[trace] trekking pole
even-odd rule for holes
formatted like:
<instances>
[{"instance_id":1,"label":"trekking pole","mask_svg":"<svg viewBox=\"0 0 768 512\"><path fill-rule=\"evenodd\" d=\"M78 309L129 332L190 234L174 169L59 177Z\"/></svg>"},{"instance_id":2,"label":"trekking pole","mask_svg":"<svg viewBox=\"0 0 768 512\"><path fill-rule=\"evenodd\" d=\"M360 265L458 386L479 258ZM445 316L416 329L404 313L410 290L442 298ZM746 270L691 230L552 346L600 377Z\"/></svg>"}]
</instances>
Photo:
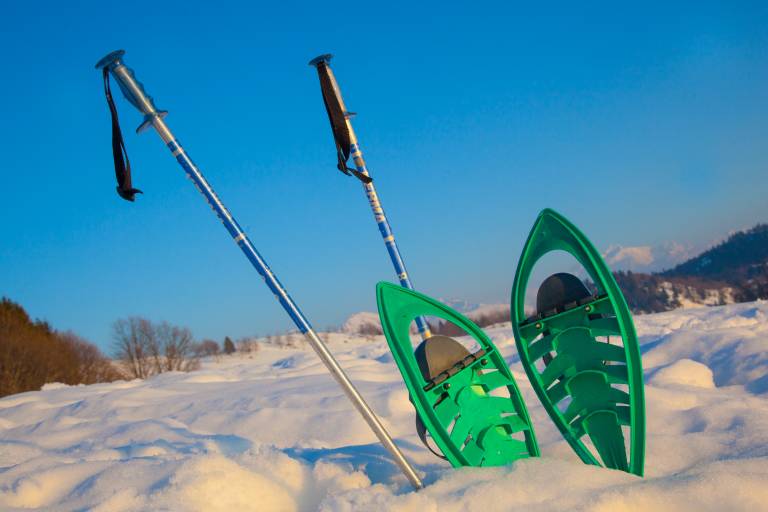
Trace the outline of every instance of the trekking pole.
<instances>
[{"instance_id":1,"label":"trekking pole","mask_svg":"<svg viewBox=\"0 0 768 512\"><path fill-rule=\"evenodd\" d=\"M362 183L373 213L401 286L413 290L412 284L390 226L369 173L357 138L350 119L355 114L347 111L334 75L329 64L332 54L325 54L311 60L309 64L317 69L324 101L331 124L337 148L338 162L338 169L346 174L356 176ZM415 319L420 336L424 341L432 336L425 318L420 316ZM346 163L351 155L355 168L347 167Z\"/></svg>"},{"instance_id":2,"label":"trekking pole","mask_svg":"<svg viewBox=\"0 0 768 512\"><path fill-rule=\"evenodd\" d=\"M145 91L142 84L136 80L133 71L123 63L122 58L125 52L121 50L110 53L95 65L104 71L106 83L108 71L116 79L126 99L144 115L144 120L136 132L140 132L152 125L185 172L203 195L222 223L298 328L305 336L312 347L383 445L390 453L415 489L424 487L415 471L400 451L380 421L351 382L331 353L315 332L306 318L258 252L237 222L218 197L199 169L192 161L163 120L167 112L157 110L152 99ZM113 128L116 123L111 95L107 87L107 96L113 115ZM115 139L113 130L113 149L115 146Z\"/></svg>"}]
</instances>

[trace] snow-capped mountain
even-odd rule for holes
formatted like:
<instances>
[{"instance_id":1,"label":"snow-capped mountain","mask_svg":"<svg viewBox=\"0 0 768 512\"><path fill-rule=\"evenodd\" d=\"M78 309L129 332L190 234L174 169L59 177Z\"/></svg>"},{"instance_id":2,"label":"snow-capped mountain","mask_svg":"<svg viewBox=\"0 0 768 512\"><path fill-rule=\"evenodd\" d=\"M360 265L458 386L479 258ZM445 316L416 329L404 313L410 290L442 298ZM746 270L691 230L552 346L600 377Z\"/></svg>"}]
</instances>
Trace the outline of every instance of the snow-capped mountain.
<instances>
[{"instance_id":1,"label":"snow-capped mountain","mask_svg":"<svg viewBox=\"0 0 768 512\"><path fill-rule=\"evenodd\" d=\"M628 271L615 272L616 279L633 310L639 312L665 311L682 307L725 304L768 298L768 224L760 224L749 230L735 233L716 246L665 271L651 274Z\"/></svg>"},{"instance_id":2,"label":"snow-capped mountain","mask_svg":"<svg viewBox=\"0 0 768 512\"><path fill-rule=\"evenodd\" d=\"M658 246L631 246L611 245L603 254L604 259L611 269L615 271L647 272L658 272L672 268L695 255L693 248L676 242L669 242Z\"/></svg>"},{"instance_id":3,"label":"snow-capped mountain","mask_svg":"<svg viewBox=\"0 0 768 512\"><path fill-rule=\"evenodd\" d=\"M465 299L452 297L454 298L438 298L437 300L444 304L461 313L466 314L471 312L482 306L482 304L476 303L471 302Z\"/></svg>"}]
</instances>

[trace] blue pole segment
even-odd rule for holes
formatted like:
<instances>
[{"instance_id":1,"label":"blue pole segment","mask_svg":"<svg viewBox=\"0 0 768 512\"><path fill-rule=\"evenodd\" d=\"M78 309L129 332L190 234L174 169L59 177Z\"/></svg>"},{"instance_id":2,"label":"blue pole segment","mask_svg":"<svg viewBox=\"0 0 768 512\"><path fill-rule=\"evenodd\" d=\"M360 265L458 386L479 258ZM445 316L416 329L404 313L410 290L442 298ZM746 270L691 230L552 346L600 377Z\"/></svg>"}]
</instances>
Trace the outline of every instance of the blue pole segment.
<instances>
[{"instance_id":1,"label":"blue pole segment","mask_svg":"<svg viewBox=\"0 0 768 512\"><path fill-rule=\"evenodd\" d=\"M378 418L365 401L326 346L312 328L309 322L269 267L235 219L216 194L213 189L164 122L166 112L157 110L151 97L146 93L142 84L136 80L133 71L126 67L121 60L124 52L120 50L112 53L100 60L96 67L108 69L129 101L144 115L144 120L139 128L143 129L152 126L157 132L182 168L204 197L233 239L243 252L309 343L382 444L389 452L415 489L424 487L415 471L396 445Z\"/></svg>"},{"instance_id":2,"label":"blue pole segment","mask_svg":"<svg viewBox=\"0 0 768 512\"><path fill-rule=\"evenodd\" d=\"M177 161L204 197L224 226L256 270L262 277L268 287L291 318L303 335L312 330L312 326L290 297L288 293L257 250L235 219L226 208L177 140L174 139L167 143L167 147L175 157Z\"/></svg>"},{"instance_id":3,"label":"blue pole segment","mask_svg":"<svg viewBox=\"0 0 768 512\"><path fill-rule=\"evenodd\" d=\"M374 185L372 181L363 185L364 189L385 245L401 286L412 290L414 289L397 244L391 227L385 214ZM346 124L350 139L350 155L354 162L356 170L364 176L370 176L358 141L350 119L352 115L346 109L339 87L329 63L332 55L326 54L311 60L308 64L317 67L320 72L320 65L326 69L334 94L343 110ZM423 317L417 317L415 321L422 340L428 339L431 335L428 324Z\"/></svg>"},{"instance_id":4,"label":"blue pole segment","mask_svg":"<svg viewBox=\"0 0 768 512\"><path fill-rule=\"evenodd\" d=\"M376 222L401 286L414 291L414 288L394 236L393 232L380 201L373 182L363 184L364 189L373 213ZM350 151L350 155L353 159L356 169L367 177L369 173L358 142L352 142ZM425 340L432 336L428 325L424 317L417 317L415 321L421 337ZM348 118L348 124L352 139L357 140Z\"/></svg>"}]
</instances>

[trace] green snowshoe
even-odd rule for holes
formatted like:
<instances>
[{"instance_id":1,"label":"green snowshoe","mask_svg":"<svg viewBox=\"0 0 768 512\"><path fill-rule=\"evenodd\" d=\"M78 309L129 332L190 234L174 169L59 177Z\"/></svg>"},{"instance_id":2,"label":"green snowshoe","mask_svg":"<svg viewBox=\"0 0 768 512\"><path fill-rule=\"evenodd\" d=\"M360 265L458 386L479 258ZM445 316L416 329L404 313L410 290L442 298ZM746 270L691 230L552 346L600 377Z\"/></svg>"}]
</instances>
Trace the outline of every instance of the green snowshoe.
<instances>
[{"instance_id":1,"label":"green snowshoe","mask_svg":"<svg viewBox=\"0 0 768 512\"><path fill-rule=\"evenodd\" d=\"M570 445L584 462L643 475L645 440L645 412L642 367L637 337L628 306L609 269L597 251L583 234L564 217L550 209L545 209L539 215L530 233L517 268L512 294L512 324L521 361L535 391L548 413ZM582 265L597 288L597 293L591 294L580 280L571 274L559 273L547 278L538 290L536 315L525 318L524 308L527 285L535 264L546 254L558 250L568 252ZM628 449L624 431L629 433Z\"/></svg>"},{"instance_id":2,"label":"green snowshoe","mask_svg":"<svg viewBox=\"0 0 768 512\"><path fill-rule=\"evenodd\" d=\"M517 459L540 455L534 432L524 403L510 370L494 345L478 326L454 310L422 294L390 283L380 282L377 286L377 300L382 327L395 361L404 379L417 413L419 435L426 444L424 429L429 432L438 449L453 466L495 466L507 464ZM416 317L438 317L459 327L469 334L481 348L472 354L457 341L445 336L433 336L423 342L414 350L410 336L410 326Z\"/></svg>"}]
</instances>

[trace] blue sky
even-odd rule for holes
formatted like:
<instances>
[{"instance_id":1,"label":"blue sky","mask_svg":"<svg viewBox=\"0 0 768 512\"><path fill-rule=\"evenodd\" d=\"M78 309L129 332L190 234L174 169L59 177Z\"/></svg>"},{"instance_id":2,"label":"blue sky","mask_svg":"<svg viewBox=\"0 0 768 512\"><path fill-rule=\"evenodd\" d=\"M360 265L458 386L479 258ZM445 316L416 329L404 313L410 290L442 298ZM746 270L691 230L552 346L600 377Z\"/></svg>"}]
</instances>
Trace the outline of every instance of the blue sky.
<instances>
[{"instance_id":1,"label":"blue sky","mask_svg":"<svg viewBox=\"0 0 768 512\"><path fill-rule=\"evenodd\" d=\"M141 118L121 97L117 99L136 186L146 192L130 205L115 194L108 113L95 61L119 47L160 108L170 111L167 122L316 327L338 324L351 312L375 309L374 283L395 277L358 181L336 172L333 143L310 58L328 51L348 107L359 114L354 124L416 288L430 295L490 302L506 302L524 239L539 209L553 207L575 221L602 250L611 245L657 245L671 240L702 248L732 230L768 220L768 6L764 3L649 3L631 7L583 3L528 7L507 2L455 6L444 3L202 3L6 2L0 21L0 96L4 99L0 127L0 294L19 302L32 314L108 348L113 320L135 314L188 326L199 338L266 334L288 328L291 323L153 132L133 134Z\"/></svg>"}]
</instances>

